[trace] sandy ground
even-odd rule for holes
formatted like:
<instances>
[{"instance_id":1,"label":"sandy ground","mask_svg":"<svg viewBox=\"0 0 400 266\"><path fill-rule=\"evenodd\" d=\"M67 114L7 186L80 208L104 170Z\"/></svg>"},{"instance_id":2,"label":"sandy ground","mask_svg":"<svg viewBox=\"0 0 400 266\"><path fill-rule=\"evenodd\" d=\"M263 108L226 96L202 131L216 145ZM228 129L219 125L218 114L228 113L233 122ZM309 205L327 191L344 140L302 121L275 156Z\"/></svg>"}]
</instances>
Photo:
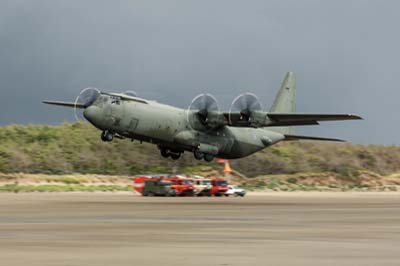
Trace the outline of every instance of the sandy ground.
<instances>
[{"instance_id":1,"label":"sandy ground","mask_svg":"<svg viewBox=\"0 0 400 266\"><path fill-rule=\"evenodd\" d=\"M53 193L45 194L33 193L29 194L0 194L0 265L52 265L139 265L333 265L400 265L400 193L255 193L245 198L146 198L127 193L108 194L104 193Z\"/></svg>"}]
</instances>

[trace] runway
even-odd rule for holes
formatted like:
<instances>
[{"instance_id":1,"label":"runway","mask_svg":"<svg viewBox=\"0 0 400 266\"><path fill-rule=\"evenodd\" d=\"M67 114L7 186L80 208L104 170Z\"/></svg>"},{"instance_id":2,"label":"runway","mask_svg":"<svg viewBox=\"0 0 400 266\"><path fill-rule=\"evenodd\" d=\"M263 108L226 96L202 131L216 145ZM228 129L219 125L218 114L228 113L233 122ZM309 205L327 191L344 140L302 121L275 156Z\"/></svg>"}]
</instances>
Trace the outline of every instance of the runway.
<instances>
[{"instance_id":1,"label":"runway","mask_svg":"<svg viewBox=\"0 0 400 266\"><path fill-rule=\"evenodd\" d=\"M148 198L126 193L119 194L93 193L33 193L29 194L0 194L0 265L52 265L131 265L277 265L372 265L400 265L400 194L380 193L287 193L254 194L244 198Z\"/></svg>"}]
</instances>

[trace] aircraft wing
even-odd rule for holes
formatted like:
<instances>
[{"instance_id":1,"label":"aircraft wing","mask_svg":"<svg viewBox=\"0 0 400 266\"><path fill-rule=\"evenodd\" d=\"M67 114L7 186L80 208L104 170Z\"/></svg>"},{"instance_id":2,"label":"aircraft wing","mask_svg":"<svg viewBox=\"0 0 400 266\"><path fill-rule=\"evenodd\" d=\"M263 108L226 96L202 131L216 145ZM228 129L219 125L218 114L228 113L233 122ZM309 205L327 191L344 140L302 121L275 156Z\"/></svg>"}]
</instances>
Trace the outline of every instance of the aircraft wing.
<instances>
[{"instance_id":1,"label":"aircraft wing","mask_svg":"<svg viewBox=\"0 0 400 266\"><path fill-rule=\"evenodd\" d=\"M54 105L68 107L84 109L86 107L83 104L77 103L76 104L72 102L55 101L43 101L43 103L51 105Z\"/></svg>"},{"instance_id":2,"label":"aircraft wing","mask_svg":"<svg viewBox=\"0 0 400 266\"><path fill-rule=\"evenodd\" d=\"M359 120L363 119L360 116L351 114L309 114L295 113L291 114L275 113L268 113L267 116L271 122L266 126L280 126L303 125L317 125L321 122L326 121L332 121L353 120Z\"/></svg>"},{"instance_id":3,"label":"aircraft wing","mask_svg":"<svg viewBox=\"0 0 400 266\"><path fill-rule=\"evenodd\" d=\"M229 121L229 126L244 127L273 127L294 126L313 125L317 125L321 122L328 121L356 120L362 119L360 116L351 114L317 114L295 113L260 113L255 114L253 121L249 120L243 119L243 114L239 113L224 113L225 118Z\"/></svg>"},{"instance_id":4,"label":"aircraft wing","mask_svg":"<svg viewBox=\"0 0 400 266\"><path fill-rule=\"evenodd\" d=\"M146 100L136 97L120 93L107 93L103 92L102 94L114 97L118 97L124 100L131 101L140 102L138 103L148 104L148 102Z\"/></svg>"}]
</instances>

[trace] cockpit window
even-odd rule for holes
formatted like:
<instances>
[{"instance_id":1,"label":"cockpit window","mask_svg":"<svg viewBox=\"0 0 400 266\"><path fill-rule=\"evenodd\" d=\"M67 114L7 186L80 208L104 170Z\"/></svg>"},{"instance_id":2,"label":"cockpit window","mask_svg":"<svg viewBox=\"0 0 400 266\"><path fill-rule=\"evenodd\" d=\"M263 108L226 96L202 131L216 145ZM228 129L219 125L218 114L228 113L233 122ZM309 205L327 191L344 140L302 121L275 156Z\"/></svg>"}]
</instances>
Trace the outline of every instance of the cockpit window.
<instances>
[{"instance_id":1,"label":"cockpit window","mask_svg":"<svg viewBox=\"0 0 400 266\"><path fill-rule=\"evenodd\" d=\"M116 97L112 96L111 99L111 104L121 105L120 104L120 99L121 101L120 97Z\"/></svg>"},{"instance_id":2,"label":"cockpit window","mask_svg":"<svg viewBox=\"0 0 400 266\"><path fill-rule=\"evenodd\" d=\"M92 104L96 106L102 107L107 103L109 98L105 96L101 96Z\"/></svg>"}]
</instances>

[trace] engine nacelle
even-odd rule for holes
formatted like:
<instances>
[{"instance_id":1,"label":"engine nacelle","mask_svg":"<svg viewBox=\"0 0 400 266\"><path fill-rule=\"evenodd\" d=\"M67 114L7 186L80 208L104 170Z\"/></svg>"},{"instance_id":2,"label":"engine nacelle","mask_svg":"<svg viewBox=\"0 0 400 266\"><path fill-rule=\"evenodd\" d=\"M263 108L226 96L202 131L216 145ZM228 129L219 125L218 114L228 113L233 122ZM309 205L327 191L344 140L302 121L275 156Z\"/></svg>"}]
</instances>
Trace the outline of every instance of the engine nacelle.
<instances>
[{"instance_id":1,"label":"engine nacelle","mask_svg":"<svg viewBox=\"0 0 400 266\"><path fill-rule=\"evenodd\" d=\"M257 127L261 127L265 125L266 121L267 113L259 111L252 111L248 120L249 127L250 126Z\"/></svg>"},{"instance_id":2,"label":"engine nacelle","mask_svg":"<svg viewBox=\"0 0 400 266\"><path fill-rule=\"evenodd\" d=\"M236 126L248 126L259 127L265 123L266 113L262 111L262 107L261 103L256 95L251 93L243 93L234 99L231 106L229 114L229 121L231 125Z\"/></svg>"},{"instance_id":3,"label":"engine nacelle","mask_svg":"<svg viewBox=\"0 0 400 266\"><path fill-rule=\"evenodd\" d=\"M193 99L187 111L188 117L188 122L191 127L196 130L201 131L205 131L216 128L221 127L227 124L225 120L226 120L223 114L219 110L218 102L214 96L210 94L200 94Z\"/></svg>"},{"instance_id":4,"label":"engine nacelle","mask_svg":"<svg viewBox=\"0 0 400 266\"><path fill-rule=\"evenodd\" d=\"M203 125L208 128L212 129L222 127L226 125L227 124L224 115L219 112L210 112L207 114L207 118Z\"/></svg>"}]
</instances>

